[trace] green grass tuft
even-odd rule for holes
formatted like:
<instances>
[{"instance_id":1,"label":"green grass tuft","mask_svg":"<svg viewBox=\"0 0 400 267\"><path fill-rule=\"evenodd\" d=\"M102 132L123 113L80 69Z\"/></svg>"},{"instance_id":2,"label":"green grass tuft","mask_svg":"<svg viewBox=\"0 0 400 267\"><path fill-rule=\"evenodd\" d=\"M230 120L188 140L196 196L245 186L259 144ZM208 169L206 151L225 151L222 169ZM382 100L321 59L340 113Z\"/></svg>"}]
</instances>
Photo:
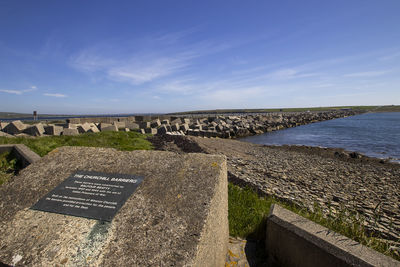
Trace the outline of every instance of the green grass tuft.
<instances>
[{"instance_id":1,"label":"green grass tuft","mask_svg":"<svg viewBox=\"0 0 400 267\"><path fill-rule=\"evenodd\" d=\"M4 183L8 181L21 167L20 163L15 157L14 158L10 152L5 152L0 154L0 186Z\"/></svg>"},{"instance_id":2,"label":"green grass tuft","mask_svg":"<svg viewBox=\"0 0 400 267\"><path fill-rule=\"evenodd\" d=\"M269 212L272 202L272 198L268 199L259 198L258 195L248 188L243 189L230 183L228 185L228 191L229 227L230 235L236 237L238 236L243 238L248 237L256 239L261 239L265 237L265 222Z\"/></svg>"},{"instance_id":3,"label":"green grass tuft","mask_svg":"<svg viewBox=\"0 0 400 267\"><path fill-rule=\"evenodd\" d=\"M39 155L43 156L58 147L65 146L75 146L98 147L105 147L114 148L120 150L130 151L135 150L149 150L153 148L150 142L146 140L147 136L136 132L101 132L99 133L87 133L74 136L51 136L32 138L21 137L13 138L0 137L0 144L24 144Z\"/></svg>"}]
</instances>

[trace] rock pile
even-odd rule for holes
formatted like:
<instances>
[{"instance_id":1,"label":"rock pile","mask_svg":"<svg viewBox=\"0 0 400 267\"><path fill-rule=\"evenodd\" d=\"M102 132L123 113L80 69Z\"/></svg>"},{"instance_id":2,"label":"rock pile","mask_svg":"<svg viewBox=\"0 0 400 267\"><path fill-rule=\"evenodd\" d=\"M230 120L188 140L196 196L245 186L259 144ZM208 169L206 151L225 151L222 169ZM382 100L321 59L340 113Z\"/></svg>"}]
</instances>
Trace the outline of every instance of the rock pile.
<instances>
[{"instance_id":1,"label":"rock pile","mask_svg":"<svg viewBox=\"0 0 400 267\"><path fill-rule=\"evenodd\" d=\"M75 118L67 119L66 123L58 124L47 124L42 122L35 124L25 124L20 121L14 121L10 123L4 122L0 122L0 136L33 136L56 135L74 135L90 132L96 133L102 131L137 131L143 134L174 135L188 135L206 137L233 138L253 135L320 121L349 116L357 114L357 112L349 110L339 110L341 111L318 112L278 113L263 113L251 115L224 116L220 115L205 117L165 116L142 116L120 117L103 117Z\"/></svg>"}]
</instances>

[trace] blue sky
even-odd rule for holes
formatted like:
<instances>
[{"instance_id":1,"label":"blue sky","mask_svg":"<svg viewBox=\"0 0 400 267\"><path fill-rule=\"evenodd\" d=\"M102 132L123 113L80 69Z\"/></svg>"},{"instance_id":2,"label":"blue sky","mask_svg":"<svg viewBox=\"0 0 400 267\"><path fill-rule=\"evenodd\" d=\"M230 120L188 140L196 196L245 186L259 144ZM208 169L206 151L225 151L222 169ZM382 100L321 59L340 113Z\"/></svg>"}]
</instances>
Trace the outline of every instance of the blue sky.
<instances>
[{"instance_id":1,"label":"blue sky","mask_svg":"<svg viewBox=\"0 0 400 267\"><path fill-rule=\"evenodd\" d=\"M0 1L0 111L52 113L64 114L151 113L223 108L261 108L400 104L400 1L372 0L320 1L189 1L5 1Z\"/></svg>"}]
</instances>

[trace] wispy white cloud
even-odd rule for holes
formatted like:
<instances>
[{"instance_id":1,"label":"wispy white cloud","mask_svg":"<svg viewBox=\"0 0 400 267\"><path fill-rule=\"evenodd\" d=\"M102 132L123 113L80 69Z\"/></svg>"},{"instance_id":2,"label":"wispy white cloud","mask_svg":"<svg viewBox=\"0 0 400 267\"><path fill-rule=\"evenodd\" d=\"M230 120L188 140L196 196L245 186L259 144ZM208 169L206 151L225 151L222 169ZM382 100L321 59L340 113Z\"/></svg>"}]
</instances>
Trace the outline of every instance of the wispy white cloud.
<instances>
[{"instance_id":1,"label":"wispy white cloud","mask_svg":"<svg viewBox=\"0 0 400 267\"><path fill-rule=\"evenodd\" d=\"M45 93L42 95L46 96L59 98L63 98L67 97L67 95L58 93Z\"/></svg>"},{"instance_id":2,"label":"wispy white cloud","mask_svg":"<svg viewBox=\"0 0 400 267\"><path fill-rule=\"evenodd\" d=\"M180 71L190 64L189 61L191 57L183 55L177 55L174 57L151 57L147 59L144 57L131 58L130 62L127 62L121 66L112 66L108 67L106 71L110 79L118 81L124 81L129 82L136 85L155 80L159 78L167 76Z\"/></svg>"},{"instance_id":3,"label":"wispy white cloud","mask_svg":"<svg viewBox=\"0 0 400 267\"><path fill-rule=\"evenodd\" d=\"M211 41L203 41L189 44L182 41L183 37L190 33L190 31L186 32L169 33L164 35L154 36L145 38L141 41L147 45L134 50L126 47L122 48L119 43L108 43L86 48L71 57L69 62L71 66L80 71L88 73L96 74L114 81L123 82L127 82L134 85L138 85L149 82L188 70L189 67L193 65L195 60L201 57L226 50L237 44L226 43L219 43Z\"/></svg>"},{"instance_id":4,"label":"wispy white cloud","mask_svg":"<svg viewBox=\"0 0 400 267\"><path fill-rule=\"evenodd\" d=\"M384 75L390 72L391 71L385 70L381 71L373 71L359 72L347 74L343 75L343 77L375 77L379 76Z\"/></svg>"},{"instance_id":5,"label":"wispy white cloud","mask_svg":"<svg viewBox=\"0 0 400 267\"><path fill-rule=\"evenodd\" d=\"M6 93L19 95L23 94L23 91L18 90L14 90L0 89L0 92Z\"/></svg>"},{"instance_id":6,"label":"wispy white cloud","mask_svg":"<svg viewBox=\"0 0 400 267\"><path fill-rule=\"evenodd\" d=\"M30 89L21 90L5 89L0 89L0 92L12 94L21 95L25 93L30 92L37 90L37 87L32 85Z\"/></svg>"},{"instance_id":7,"label":"wispy white cloud","mask_svg":"<svg viewBox=\"0 0 400 267\"><path fill-rule=\"evenodd\" d=\"M296 69L289 68L285 69L280 69L272 72L266 75L268 76L265 77L272 79L282 80L286 80L293 79L310 77L319 75L318 74L318 73L307 72L303 72L303 71Z\"/></svg>"}]
</instances>

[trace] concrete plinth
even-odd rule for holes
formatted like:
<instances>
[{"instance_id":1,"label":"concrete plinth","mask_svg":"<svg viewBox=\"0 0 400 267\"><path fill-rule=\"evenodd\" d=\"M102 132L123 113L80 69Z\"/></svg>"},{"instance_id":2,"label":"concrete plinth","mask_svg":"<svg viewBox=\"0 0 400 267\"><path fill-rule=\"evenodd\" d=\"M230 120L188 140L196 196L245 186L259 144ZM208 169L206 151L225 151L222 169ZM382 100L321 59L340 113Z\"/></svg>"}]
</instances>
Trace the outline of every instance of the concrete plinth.
<instances>
[{"instance_id":1,"label":"concrete plinth","mask_svg":"<svg viewBox=\"0 0 400 267\"><path fill-rule=\"evenodd\" d=\"M226 159L222 156L199 154L180 154L158 151L143 151L123 152L112 149L100 148L64 147L55 150L23 170L9 182L0 187L0 262L17 266L186 266L223 266L226 252L228 237L227 172ZM101 222L96 220L28 209L76 170L140 175L145 178L137 189L128 199L110 223Z\"/></svg>"}]
</instances>

